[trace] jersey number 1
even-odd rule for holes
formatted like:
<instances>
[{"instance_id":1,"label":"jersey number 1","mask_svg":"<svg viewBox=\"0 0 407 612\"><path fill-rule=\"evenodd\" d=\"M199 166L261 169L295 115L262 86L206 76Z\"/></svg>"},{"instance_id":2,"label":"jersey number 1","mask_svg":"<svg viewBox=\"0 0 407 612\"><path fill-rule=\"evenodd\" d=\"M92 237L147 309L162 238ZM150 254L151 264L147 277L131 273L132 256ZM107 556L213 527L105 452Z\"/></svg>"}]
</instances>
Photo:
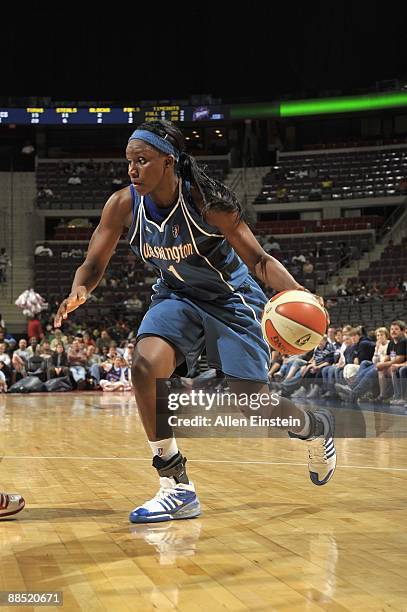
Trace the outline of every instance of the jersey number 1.
<instances>
[{"instance_id":1,"label":"jersey number 1","mask_svg":"<svg viewBox=\"0 0 407 612\"><path fill-rule=\"evenodd\" d=\"M170 265L168 268L169 271L174 274L174 276L180 280L180 281L185 282L181 275L178 273L173 265Z\"/></svg>"}]
</instances>

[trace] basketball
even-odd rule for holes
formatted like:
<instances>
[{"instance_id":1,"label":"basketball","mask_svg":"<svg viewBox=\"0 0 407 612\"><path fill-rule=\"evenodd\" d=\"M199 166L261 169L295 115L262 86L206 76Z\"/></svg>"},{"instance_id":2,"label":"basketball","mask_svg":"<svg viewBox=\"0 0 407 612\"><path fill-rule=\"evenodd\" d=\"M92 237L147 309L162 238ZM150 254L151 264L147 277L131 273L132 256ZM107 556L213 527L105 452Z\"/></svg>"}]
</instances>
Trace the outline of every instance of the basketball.
<instances>
[{"instance_id":1,"label":"basketball","mask_svg":"<svg viewBox=\"0 0 407 612\"><path fill-rule=\"evenodd\" d=\"M315 348L320 342L327 329L328 319L326 311L320 304L316 296L308 292L297 290L288 290L279 293L269 300L265 306L262 318L262 328L264 337L271 347L281 353L293 355L307 352Z\"/></svg>"}]
</instances>

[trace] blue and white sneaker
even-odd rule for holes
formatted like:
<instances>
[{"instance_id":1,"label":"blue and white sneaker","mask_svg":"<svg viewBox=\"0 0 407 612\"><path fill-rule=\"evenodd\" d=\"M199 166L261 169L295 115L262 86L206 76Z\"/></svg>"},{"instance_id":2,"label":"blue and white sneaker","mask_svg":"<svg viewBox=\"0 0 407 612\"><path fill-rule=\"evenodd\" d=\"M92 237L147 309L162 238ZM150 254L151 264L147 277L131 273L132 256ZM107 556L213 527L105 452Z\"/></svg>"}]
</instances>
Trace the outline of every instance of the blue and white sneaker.
<instances>
[{"instance_id":1,"label":"blue and white sneaker","mask_svg":"<svg viewBox=\"0 0 407 612\"><path fill-rule=\"evenodd\" d=\"M306 440L308 447L308 467L311 481L316 485L319 486L325 485L333 476L336 466L336 452L332 436L326 439L323 437L317 437L317 438Z\"/></svg>"},{"instance_id":2,"label":"blue and white sneaker","mask_svg":"<svg viewBox=\"0 0 407 612\"><path fill-rule=\"evenodd\" d=\"M308 466L311 481L318 486L325 485L332 477L335 471L337 458L333 437L335 423L333 414L329 409L320 408L315 414L316 418L324 424L324 435L304 440L308 446Z\"/></svg>"},{"instance_id":3,"label":"blue and white sneaker","mask_svg":"<svg viewBox=\"0 0 407 612\"><path fill-rule=\"evenodd\" d=\"M160 489L155 497L136 508L131 513L129 518L132 523L153 523L173 520L194 518L200 515L201 512L200 503L195 491L195 488L192 482L188 484L180 483L176 483L174 478L160 477Z\"/></svg>"},{"instance_id":4,"label":"blue and white sneaker","mask_svg":"<svg viewBox=\"0 0 407 612\"><path fill-rule=\"evenodd\" d=\"M333 437L335 422L333 413L328 408L320 408L314 413L311 411L307 411L311 422L311 435L307 438L291 432L288 432L289 437L303 440L308 445L308 465L311 482L318 486L325 485L333 476L336 466L336 452ZM312 432L318 432L318 435L312 434Z\"/></svg>"},{"instance_id":5,"label":"blue and white sneaker","mask_svg":"<svg viewBox=\"0 0 407 612\"><path fill-rule=\"evenodd\" d=\"M0 492L0 519L7 518L13 516L17 514L23 510L25 506L25 500L21 495L17 494L9 494Z\"/></svg>"}]
</instances>

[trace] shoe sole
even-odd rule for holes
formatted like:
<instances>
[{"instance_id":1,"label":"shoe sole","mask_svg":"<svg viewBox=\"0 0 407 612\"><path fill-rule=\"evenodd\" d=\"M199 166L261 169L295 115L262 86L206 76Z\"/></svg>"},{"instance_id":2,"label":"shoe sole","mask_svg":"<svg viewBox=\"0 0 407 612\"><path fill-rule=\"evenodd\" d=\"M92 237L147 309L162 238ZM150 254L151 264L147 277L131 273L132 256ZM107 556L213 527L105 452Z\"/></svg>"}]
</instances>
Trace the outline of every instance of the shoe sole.
<instances>
[{"instance_id":1,"label":"shoe sole","mask_svg":"<svg viewBox=\"0 0 407 612\"><path fill-rule=\"evenodd\" d=\"M201 508L199 502L194 501L178 511L173 514L165 513L157 515L154 515L150 517L146 516L135 516L134 518L130 514L129 521L134 524L166 522L174 520L190 519L198 517L201 513Z\"/></svg>"},{"instance_id":2,"label":"shoe sole","mask_svg":"<svg viewBox=\"0 0 407 612\"><path fill-rule=\"evenodd\" d=\"M24 509L25 505L25 500L22 500L22 505L19 506L16 510L9 512L0 514L0 520L8 517L13 516L19 513Z\"/></svg>"},{"instance_id":3,"label":"shoe sole","mask_svg":"<svg viewBox=\"0 0 407 612\"><path fill-rule=\"evenodd\" d=\"M318 474L309 470L310 479L313 484L317 486L322 486L328 483L333 476L336 469L337 461L337 457L336 450L334 442L335 420L334 416L331 412L326 409L322 408L316 412L322 413L329 422L330 426L330 431L327 437L331 437L332 438L335 450L335 461L334 466L330 470L323 480L318 480Z\"/></svg>"},{"instance_id":4,"label":"shoe sole","mask_svg":"<svg viewBox=\"0 0 407 612\"><path fill-rule=\"evenodd\" d=\"M336 452L335 455L335 463L333 467L328 473L323 480L319 481L317 473L313 472L309 472L311 482L315 485L318 486L322 486L328 483L331 478L332 478L334 473L336 469L337 460L336 457Z\"/></svg>"}]
</instances>

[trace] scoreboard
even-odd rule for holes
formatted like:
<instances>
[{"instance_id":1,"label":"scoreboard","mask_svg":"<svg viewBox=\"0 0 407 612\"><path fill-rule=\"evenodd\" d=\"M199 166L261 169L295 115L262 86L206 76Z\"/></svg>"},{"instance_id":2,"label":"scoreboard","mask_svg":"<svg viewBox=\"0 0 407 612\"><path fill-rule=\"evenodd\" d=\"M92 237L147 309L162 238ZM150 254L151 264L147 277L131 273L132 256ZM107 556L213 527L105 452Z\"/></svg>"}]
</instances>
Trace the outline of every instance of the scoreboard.
<instances>
[{"instance_id":1,"label":"scoreboard","mask_svg":"<svg viewBox=\"0 0 407 612\"><path fill-rule=\"evenodd\" d=\"M214 122L221 120L234 120L280 118L312 115L316 116L330 114L347 113L407 107L407 91L332 98L266 102L226 105L206 105L188 106L166 103L148 107L135 105L126 107L94 106L84 107L64 106L52 108L44 107L10 108L0 107L0 125L95 125L99 124L112 125L138 124L159 119L169 120L176 123L205 121Z\"/></svg>"},{"instance_id":2,"label":"scoreboard","mask_svg":"<svg viewBox=\"0 0 407 612\"><path fill-rule=\"evenodd\" d=\"M40 107L14 108L0 108L0 124L7 125L11 124L20 125L73 125L77 124L88 125L103 124L107 125L136 124L159 119L169 120L175 122L217 121L229 118L229 109L224 106L183 106L170 104L147 107L136 106L132 107L61 107L52 108Z\"/></svg>"}]
</instances>

